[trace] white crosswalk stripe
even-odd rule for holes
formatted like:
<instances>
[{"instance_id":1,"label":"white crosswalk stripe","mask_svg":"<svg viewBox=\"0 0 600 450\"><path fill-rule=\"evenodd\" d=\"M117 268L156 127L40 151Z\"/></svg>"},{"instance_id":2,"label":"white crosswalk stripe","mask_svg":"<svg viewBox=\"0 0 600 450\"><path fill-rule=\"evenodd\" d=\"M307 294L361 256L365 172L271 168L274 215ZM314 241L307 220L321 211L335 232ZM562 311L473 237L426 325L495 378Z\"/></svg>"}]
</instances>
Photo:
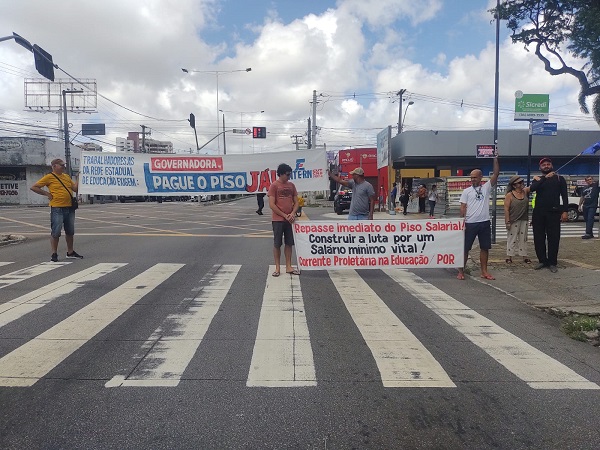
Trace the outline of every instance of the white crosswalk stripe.
<instances>
[{"instance_id":1,"label":"white crosswalk stripe","mask_svg":"<svg viewBox=\"0 0 600 450\"><path fill-rule=\"evenodd\" d=\"M71 293L89 281L93 281L126 265L123 263L102 263L68 276L34 291L0 305L0 328L17 319L39 308L64 295Z\"/></svg>"},{"instance_id":2,"label":"white crosswalk stripe","mask_svg":"<svg viewBox=\"0 0 600 450\"><path fill-rule=\"evenodd\" d=\"M540 389L600 389L599 386L587 380L559 362L543 353L466 306L414 274L403 270L385 270L384 272L438 315L506 368L533 388Z\"/></svg>"},{"instance_id":3,"label":"white crosswalk stripe","mask_svg":"<svg viewBox=\"0 0 600 450\"><path fill-rule=\"evenodd\" d=\"M71 263L68 262L48 263L46 262L0 276L0 289L4 288L31 278L69 264Z\"/></svg>"},{"instance_id":4,"label":"white crosswalk stripe","mask_svg":"<svg viewBox=\"0 0 600 450\"><path fill-rule=\"evenodd\" d=\"M181 299L177 312L167 312L157 328L148 330L146 340L138 347L131 363L106 383L105 387L177 387L186 376L211 324L222 311L222 304L243 271L240 265L216 265L194 284L189 297ZM456 388L455 384L440 363L369 285L358 271L328 271L329 277L352 321L373 356L383 386L389 388L423 387L432 388ZM0 386L29 387L45 377L100 332L182 268L185 264L157 264L106 293L32 339L0 358ZM244 363L249 365L246 382L247 387L309 387L319 385L301 284L311 278L286 275L271 277L275 266L270 266L266 278L251 357ZM411 272L404 270L383 270L385 274L411 296L423 304L490 357L493 364L501 365L533 389L600 389L600 387ZM0 329L17 320L28 320L27 314L129 265L122 263L104 263L83 269L45 286L0 304ZM70 263L44 263L0 276L0 287L5 287L57 269L74 271Z\"/></svg>"},{"instance_id":5,"label":"white crosswalk stripe","mask_svg":"<svg viewBox=\"0 0 600 450\"><path fill-rule=\"evenodd\" d=\"M209 326L219 309L239 271L240 266L216 266L201 281L201 287L195 289L199 293L191 301L185 312L169 315L162 327L156 330L142 347L150 350L132 372L126 376L120 375L116 376L106 384L106 387L129 386L167 386L174 387L178 385L185 370L198 348Z\"/></svg>"},{"instance_id":6,"label":"white crosswalk stripe","mask_svg":"<svg viewBox=\"0 0 600 450\"><path fill-rule=\"evenodd\" d=\"M270 266L267 274L267 278L257 333L247 382L247 386L281 387L316 386L316 376L310 339L300 284L300 277L288 275L283 273L278 277L269 276L275 270L275 266Z\"/></svg>"},{"instance_id":7,"label":"white crosswalk stripe","mask_svg":"<svg viewBox=\"0 0 600 450\"><path fill-rule=\"evenodd\" d=\"M399 319L372 290L367 284L355 271L346 270L344 271L330 271L329 275L368 346L371 350L381 374L383 385L387 387L456 387L441 366L430 353Z\"/></svg>"},{"instance_id":8,"label":"white crosswalk stripe","mask_svg":"<svg viewBox=\"0 0 600 450\"><path fill-rule=\"evenodd\" d=\"M158 264L123 284L118 288L106 294L40 335L0 359L0 386L31 386L84 344L143 297L181 268L184 264Z\"/></svg>"},{"instance_id":9,"label":"white crosswalk stripe","mask_svg":"<svg viewBox=\"0 0 600 450\"><path fill-rule=\"evenodd\" d=\"M561 226L561 237L581 237L585 232L585 224L577 223L562 223ZM507 231L503 221L498 221L496 232L496 238L499 240L506 240L507 236ZM533 231L531 227L528 227L528 240L533 241Z\"/></svg>"}]
</instances>

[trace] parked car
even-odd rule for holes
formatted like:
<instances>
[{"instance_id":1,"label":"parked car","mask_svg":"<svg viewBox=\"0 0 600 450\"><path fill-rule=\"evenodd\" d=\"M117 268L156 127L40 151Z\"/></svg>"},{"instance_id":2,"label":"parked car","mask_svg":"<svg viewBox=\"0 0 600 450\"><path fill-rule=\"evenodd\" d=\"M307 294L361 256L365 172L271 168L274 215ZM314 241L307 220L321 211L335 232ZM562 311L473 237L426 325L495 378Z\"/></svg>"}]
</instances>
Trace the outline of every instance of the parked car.
<instances>
[{"instance_id":1,"label":"parked car","mask_svg":"<svg viewBox=\"0 0 600 450\"><path fill-rule=\"evenodd\" d=\"M148 199L147 198L146 196L119 196L118 198L121 203L125 203L127 201L144 202Z\"/></svg>"},{"instance_id":2,"label":"parked car","mask_svg":"<svg viewBox=\"0 0 600 450\"><path fill-rule=\"evenodd\" d=\"M349 209L352 196L352 191L342 186L341 186L336 193L334 197L334 210L336 214L341 215L345 209Z\"/></svg>"}]
</instances>

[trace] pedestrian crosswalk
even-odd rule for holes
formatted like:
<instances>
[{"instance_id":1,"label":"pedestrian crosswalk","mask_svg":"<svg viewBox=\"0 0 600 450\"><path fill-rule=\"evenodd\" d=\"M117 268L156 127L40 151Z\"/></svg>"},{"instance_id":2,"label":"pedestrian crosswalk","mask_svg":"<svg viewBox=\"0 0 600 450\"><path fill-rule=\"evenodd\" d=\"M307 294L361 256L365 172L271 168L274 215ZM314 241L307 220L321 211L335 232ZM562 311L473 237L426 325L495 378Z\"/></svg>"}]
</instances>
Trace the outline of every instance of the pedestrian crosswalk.
<instances>
[{"instance_id":1,"label":"pedestrian crosswalk","mask_svg":"<svg viewBox=\"0 0 600 450\"><path fill-rule=\"evenodd\" d=\"M580 238L585 232L585 224L582 222L567 222L561 224L561 237L576 237ZM502 220L498 220L497 224L496 233L496 239L501 240L506 240L507 236L507 230L504 224L503 217ZM532 227L528 227L528 239L532 241L533 239L533 232Z\"/></svg>"},{"instance_id":2,"label":"pedestrian crosswalk","mask_svg":"<svg viewBox=\"0 0 600 450\"><path fill-rule=\"evenodd\" d=\"M75 355L151 293L163 290L186 264L158 263L147 268L133 269L126 263L102 263L79 269L70 262L40 264L10 272L11 262L1 262L0 289L17 292L16 286L32 285L32 290L0 304L0 330L11 325L38 320L41 314L63 298L75 295L82 289L97 295L48 325L40 333L25 337L21 345L0 346L0 387L23 388L34 386L59 367L69 364ZM132 337L126 349L128 363L101 381L107 389L176 387L196 369L209 328L228 311L223 305L234 290L235 281L243 277L241 265L214 265L189 283L180 299L169 302L171 309L163 308L153 327L147 327L143 339ZM236 361L244 372L245 385L249 388L309 388L319 385L319 359L315 354L315 345L304 292L312 289L310 275L271 277L275 266L269 266L259 279L263 298L255 303L257 321L252 327L253 344L247 360ZM386 388L457 388L457 377L426 346L397 312L380 296L370 280L357 270L326 271L333 290L330 294L338 298L375 364L381 385ZM441 318L450 330L461 334L477 349L532 389L600 389L598 385L413 273L405 270L383 270L383 277L415 301L425 306L432 316ZM50 273L58 280L40 287L31 281ZM128 274L115 286L103 281L124 271ZM343 340L345 335L340 330L338 339Z\"/></svg>"}]
</instances>

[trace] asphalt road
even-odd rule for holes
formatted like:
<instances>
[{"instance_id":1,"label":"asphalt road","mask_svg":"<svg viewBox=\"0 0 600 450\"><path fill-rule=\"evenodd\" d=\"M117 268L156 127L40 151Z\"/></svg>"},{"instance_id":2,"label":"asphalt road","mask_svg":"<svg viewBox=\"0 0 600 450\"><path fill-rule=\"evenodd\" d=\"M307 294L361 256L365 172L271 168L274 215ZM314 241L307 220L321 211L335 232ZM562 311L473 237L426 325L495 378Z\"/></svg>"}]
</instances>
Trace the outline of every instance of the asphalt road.
<instances>
[{"instance_id":1,"label":"asphalt road","mask_svg":"<svg viewBox=\"0 0 600 450\"><path fill-rule=\"evenodd\" d=\"M595 347L570 340L559 331L557 319L530 308L482 283L456 283L454 271L438 269L411 271L304 272L300 277L271 277L272 251L270 215L256 216L254 198L222 204L158 203L83 205L77 213L76 251L85 256L83 260L64 260L65 248L61 241L58 264L49 263L49 211L45 208L0 208L0 234L26 235L25 243L0 247L0 449L200 448L204 449L361 448L477 448L596 449L600 444L597 418L600 411L600 355ZM330 212L324 209L304 208L311 220Z\"/></svg>"}]
</instances>

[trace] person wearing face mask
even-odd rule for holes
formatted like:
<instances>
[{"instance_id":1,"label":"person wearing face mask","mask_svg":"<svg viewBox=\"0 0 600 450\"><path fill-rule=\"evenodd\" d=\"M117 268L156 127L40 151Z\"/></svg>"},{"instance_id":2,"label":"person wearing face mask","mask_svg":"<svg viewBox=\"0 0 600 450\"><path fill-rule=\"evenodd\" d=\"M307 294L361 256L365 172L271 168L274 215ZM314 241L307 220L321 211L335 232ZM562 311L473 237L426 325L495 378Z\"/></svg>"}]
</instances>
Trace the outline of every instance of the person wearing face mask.
<instances>
[{"instance_id":1,"label":"person wearing face mask","mask_svg":"<svg viewBox=\"0 0 600 450\"><path fill-rule=\"evenodd\" d=\"M568 194L566 180L555 172L550 158L545 157L540 160L539 168L542 175L534 177L530 187L531 192L536 193L536 200L532 215L532 222L535 252L539 262L533 269L539 270L547 266L552 273L557 273L557 260L560 240L561 222L566 222L568 218L567 210L568 206Z\"/></svg>"}]
</instances>

